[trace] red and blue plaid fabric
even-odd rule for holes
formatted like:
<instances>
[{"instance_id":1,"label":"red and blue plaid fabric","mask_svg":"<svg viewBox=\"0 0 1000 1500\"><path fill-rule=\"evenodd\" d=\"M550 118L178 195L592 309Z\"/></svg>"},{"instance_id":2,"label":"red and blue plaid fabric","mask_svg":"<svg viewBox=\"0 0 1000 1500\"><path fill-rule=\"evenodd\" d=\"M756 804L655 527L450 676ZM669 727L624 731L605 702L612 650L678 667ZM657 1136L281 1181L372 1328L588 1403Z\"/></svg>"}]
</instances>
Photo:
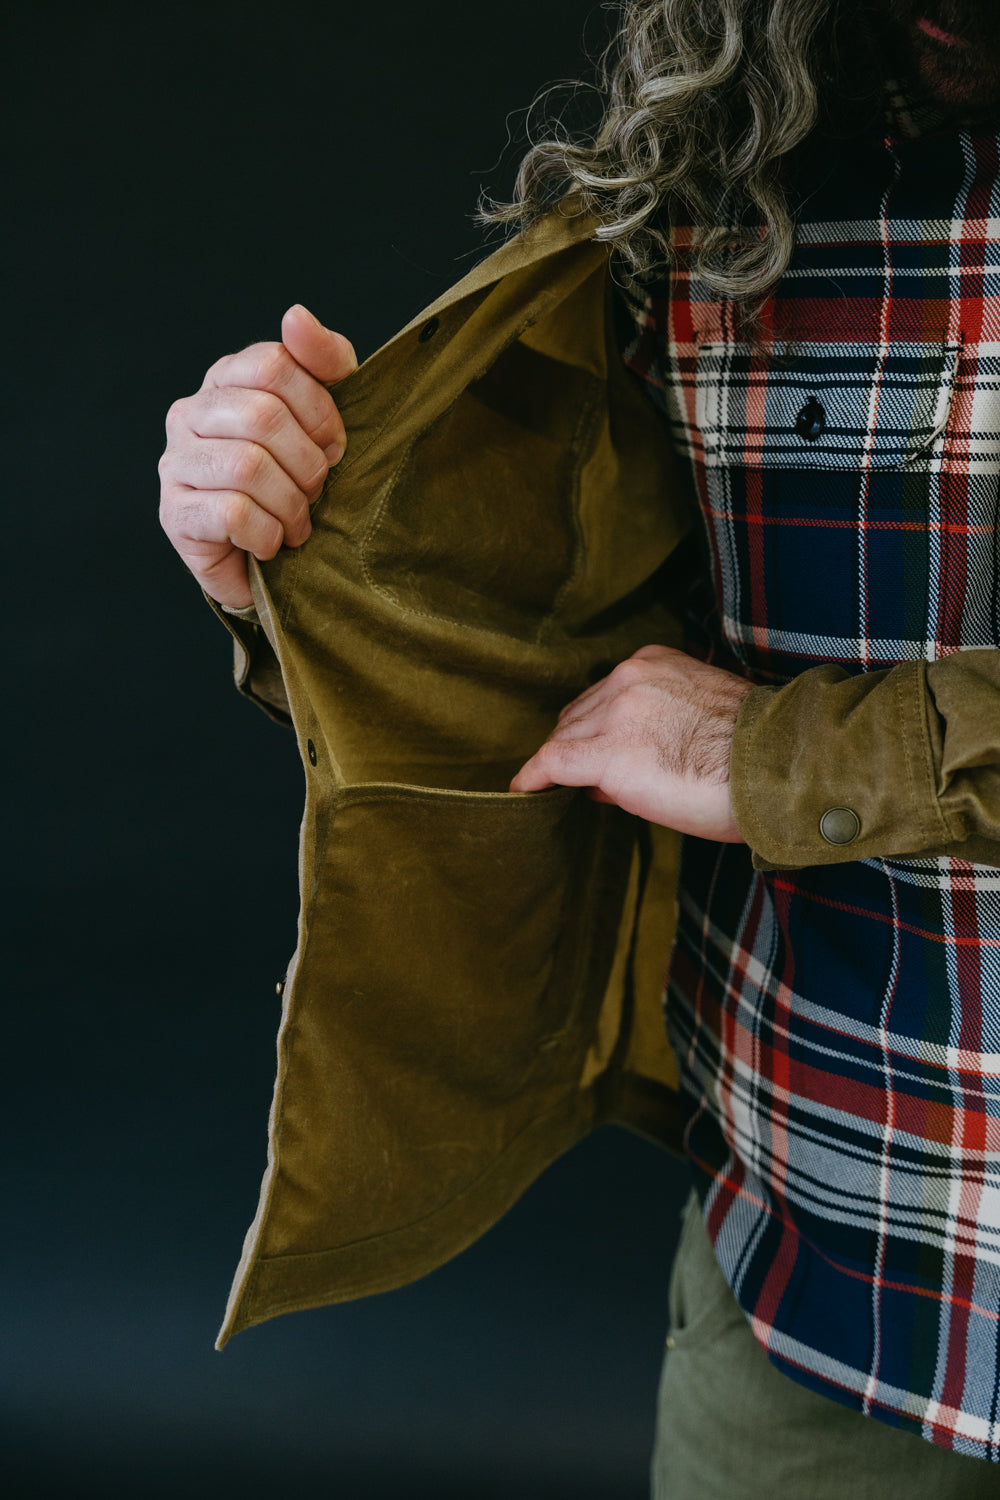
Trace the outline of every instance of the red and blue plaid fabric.
<instances>
[{"instance_id":1,"label":"red and blue plaid fabric","mask_svg":"<svg viewBox=\"0 0 1000 1500\"><path fill-rule=\"evenodd\" d=\"M668 1028L681 1065L690 1156L715 1253L762 1347L791 1378L858 1410L964 1453L1000 1461L1000 870L951 859L878 859L791 871L755 872L746 848L686 840L679 930L668 993ZM704 524L714 605L706 628L711 655L764 683L782 683L820 661L861 671L972 647L1000 647L1000 196L998 136L913 117L899 98L885 139L811 142L799 169L798 250L765 310L767 357L746 344L732 315L686 268L691 229L673 228L678 264L669 281L625 284L619 306L623 355L670 422L678 450L689 456Z\"/></svg>"}]
</instances>

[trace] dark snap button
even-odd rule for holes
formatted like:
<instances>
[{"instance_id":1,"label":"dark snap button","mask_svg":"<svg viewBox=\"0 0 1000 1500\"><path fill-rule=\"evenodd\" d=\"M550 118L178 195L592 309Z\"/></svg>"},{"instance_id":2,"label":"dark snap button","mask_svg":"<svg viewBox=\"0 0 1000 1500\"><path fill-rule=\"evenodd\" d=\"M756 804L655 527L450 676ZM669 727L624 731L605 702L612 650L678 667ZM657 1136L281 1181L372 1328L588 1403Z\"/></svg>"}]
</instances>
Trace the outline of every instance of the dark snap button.
<instances>
[{"instance_id":1,"label":"dark snap button","mask_svg":"<svg viewBox=\"0 0 1000 1500\"><path fill-rule=\"evenodd\" d=\"M836 807L826 811L820 821L820 832L827 842L834 845L845 845L853 841L860 832L861 826L859 818L853 810L843 807Z\"/></svg>"},{"instance_id":2,"label":"dark snap button","mask_svg":"<svg viewBox=\"0 0 1000 1500\"><path fill-rule=\"evenodd\" d=\"M440 326L438 317L432 317L423 327L418 336L419 342L425 342L432 338Z\"/></svg>"},{"instance_id":3,"label":"dark snap button","mask_svg":"<svg viewBox=\"0 0 1000 1500\"><path fill-rule=\"evenodd\" d=\"M317 762L317 752L313 741L310 738L307 742L307 753L311 765L316 766Z\"/></svg>"},{"instance_id":4,"label":"dark snap button","mask_svg":"<svg viewBox=\"0 0 1000 1500\"><path fill-rule=\"evenodd\" d=\"M825 430L826 416L823 405L812 395L799 412L795 420L794 429L797 434L806 441L813 442L817 440Z\"/></svg>"}]
</instances>

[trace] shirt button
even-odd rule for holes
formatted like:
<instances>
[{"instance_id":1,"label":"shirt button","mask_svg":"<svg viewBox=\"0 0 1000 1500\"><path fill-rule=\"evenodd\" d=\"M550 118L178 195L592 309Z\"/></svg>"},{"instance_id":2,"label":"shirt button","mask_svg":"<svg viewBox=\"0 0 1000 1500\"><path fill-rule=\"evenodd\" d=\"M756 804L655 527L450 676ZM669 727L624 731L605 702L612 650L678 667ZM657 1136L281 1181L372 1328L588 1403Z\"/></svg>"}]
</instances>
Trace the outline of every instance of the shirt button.
<instances>
[{"instance_id":1,"label":"shirt button","mask_svg":"<svg viewBox=\"0 0 1000 1500\"><path fill-rule=\"evenodd\" d=\"M675 1348L676 1342L675 1338L673 1334L669 1334L666 1339L666 1350L672 1350Z\"/></svg>"},{"instance_id":2,"label":"shirt button","mask_svg":"<svg viewBox=\"0 0 1000 1500\"><path fill-rule=\"evenodd\" d=\"M796 417L793 430L806 441L814 442L824 433L826 422L826 416L824 408L815 396L811 396L801 409Z\"/></svg>"},{"instance_id":3,"label":"shirt button","mask_svg":"<svg viewBox=\"0 0 1000 1500\"><path fill-rule=\"evenodd\" d=\"M827 810L821 818L819 826L822 837L829 843L835 845L846 845L853 841L861 831L860 821L855 812L847 807L837 807Z\"/></svg>"}]
</instances>

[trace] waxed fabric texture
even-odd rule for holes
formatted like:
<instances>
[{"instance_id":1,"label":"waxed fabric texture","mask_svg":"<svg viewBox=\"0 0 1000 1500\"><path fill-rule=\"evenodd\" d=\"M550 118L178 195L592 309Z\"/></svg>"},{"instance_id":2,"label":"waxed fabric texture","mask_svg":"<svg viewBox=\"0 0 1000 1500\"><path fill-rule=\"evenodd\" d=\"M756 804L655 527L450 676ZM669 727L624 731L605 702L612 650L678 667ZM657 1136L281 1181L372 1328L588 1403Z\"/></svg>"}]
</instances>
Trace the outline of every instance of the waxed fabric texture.
<instances>
[{"instance_id":1,"label":"waxed fabric texture","mask_svg":"<svg viewBox=\"0 0 1000 1500\"><path fill-rule=\"evenodd\" d=\"M924 857L948 854L977 864L1000 865L1000 650L976 649L954 653L934 663L908 662L891 669L853 675L832 664L808 670L782 688L754 687L743 705L732 750L733 798L737 819L754 851L754 865L762 869L802 867L891 854ZM861 832L850 844L837 846L824 841L821 828L824 812L848 806L858 817ZM817 729L826 754L817 757Z\"/></svg>"},{"instance_id":2,"label":"waxed fabric texture","mask_svg":"<svg viewBox=\"0 0 1000 1500\"><path fill-rule=\"evenodd\" d=\"M773 1366L755 1338L716 1261L696 1196L692 1194L684 1211L682 1232L671 1277L669 1300L671 1326L659 1386L651 1488L652 1500L770 1500L778 1495L815 1500L990 1500L1000 1492L994 1466L982 1460L949 1451L844 1407L792 1381Z\"/></svg>"},{"instance_id":3,"label":"waxed fabric texture","mask_svg":"<svg viewBox=\"0 0 1000 1500\"><path fill-rule=\"evenodd\" d=\"M662 830L640 836L638 820L569 789L516 797L505 789L569 700L645 643L680 644L679 611L693 565L682 545L692 520L663 429L611 349L606 253L572 229L544 273L530 255L494 285L475 272L453 301L393 342L336 389L350 444L313 510L310 541L250 570L258 621L233 621L246 646L241 682L295 728L307 787L301 837L299 939L286 982L267 1172L220 1339L277 1312L389 1288L431 1269L480 1234L551 1160L600 1120L614 1117L678 1146L674 1064L662 1025L662 987L670 949L678 838Z\"/></svg>"},{"instance_id":4,"label":"waxed fabric texture","mask_svg":"<svg viewBox=\"0 0 1000 1500\"><path fill-rule=\"evenodd\" d=\"M278 1130L286 1160L281 1213L265 1240L268 1255L317 1253L330 1247L322 1203L329 1194L359 1240L414 1223L488 1168L490 1160L537 1117L558 1109L565 1099L567 1052L572 1073L593 1032L614 947L632 848L629 827L610 810L562 788L536 797L506 797L376 785L347 789L334 804L300 950L296 1016ZM328 989L330 974L336 974L335 1010Z\"/></svg>"}]
</instances>

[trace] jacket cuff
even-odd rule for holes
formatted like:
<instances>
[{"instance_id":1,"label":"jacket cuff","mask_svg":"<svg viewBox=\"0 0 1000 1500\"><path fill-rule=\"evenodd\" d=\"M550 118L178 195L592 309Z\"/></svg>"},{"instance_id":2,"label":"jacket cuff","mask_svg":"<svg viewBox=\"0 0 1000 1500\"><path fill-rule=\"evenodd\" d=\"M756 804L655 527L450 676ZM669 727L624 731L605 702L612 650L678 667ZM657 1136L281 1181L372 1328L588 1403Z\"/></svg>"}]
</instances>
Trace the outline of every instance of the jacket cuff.
<instances>
[{"instance_id":1,"label":"jacket cuff","mask_svg":"<svg viewBox=\"0 0 1000 1500\"><path fill-rule=\"evenodd\" d=\"M203 596L213 611L226 627L233 639L233 675L237 689L257 705L274 721L289 727L292 721L281 671L273 650L261 626L254 606L238 610L224 606L202 590Z\"/></svg>"},{"instance_id":2,"label":"jacket cuff","mask_svg":"<svg viewBox=\"0 0 1000 1500\"><path fill-rule=\"evenodd\" d=\"M731 755L731 792L735 819L759 869L795 868L887 856L916 856L953 843L964 835L962 827L953 827L940 803L928 718L927 663L914 661L889 670L852 676L832 664L808 670L782 688L754 687L745 699L737 722Z\"/></svg>"}]
</instances>

